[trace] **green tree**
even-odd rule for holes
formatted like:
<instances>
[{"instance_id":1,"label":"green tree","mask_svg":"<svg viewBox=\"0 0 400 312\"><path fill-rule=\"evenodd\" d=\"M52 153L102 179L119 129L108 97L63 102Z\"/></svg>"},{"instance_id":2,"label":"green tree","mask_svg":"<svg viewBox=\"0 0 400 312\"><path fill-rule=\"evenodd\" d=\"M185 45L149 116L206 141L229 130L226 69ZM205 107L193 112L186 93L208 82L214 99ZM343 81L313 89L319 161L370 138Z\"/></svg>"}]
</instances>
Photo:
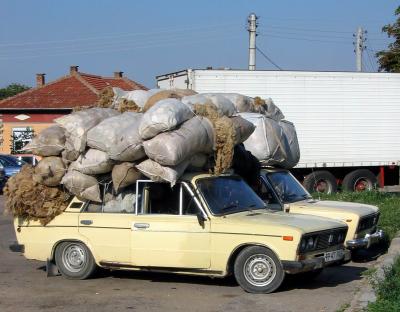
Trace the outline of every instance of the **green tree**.
<instances>
[{"instance_id":1,"label":"green tree","mask_svg":"<svg viewBox=\"0 0 400 312\"><path fill-rule=\"evenodd\" d=\"M27 90L31 88L28 86L16 83L13 83L4 88L0 88L0 100L10 97Z\"/></svg>"},{"instance_id":2,"label":"green tree","mask_svg":"<svg viewBox=\"0 0 400 312\"><path fill-rule=\"evenodd\" d=\"M392 24L385 25L382 29L383 32L386 32L389 38L393 38L396 40L392 43L390 43L387 50L380 51L376 53L378 59L379 65L379 70L389 72L400 72L400 6L395 10L395 15L398 16L395 22Z\"/></svg>"}]
</instances>

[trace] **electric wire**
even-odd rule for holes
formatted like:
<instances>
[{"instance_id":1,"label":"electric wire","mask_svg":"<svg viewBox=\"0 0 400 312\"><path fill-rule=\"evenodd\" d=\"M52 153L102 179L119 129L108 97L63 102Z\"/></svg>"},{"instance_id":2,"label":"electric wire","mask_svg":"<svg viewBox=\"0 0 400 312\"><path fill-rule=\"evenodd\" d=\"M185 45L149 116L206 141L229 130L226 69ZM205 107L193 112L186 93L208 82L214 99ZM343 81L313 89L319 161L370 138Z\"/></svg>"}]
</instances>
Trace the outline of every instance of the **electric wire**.
<instances>
[{"instance_id":1,"label":"electric wire","mask_svg":"<svg viewBox=\"0 0 400 312\"><path fill-rule=\"evenodd\" d=\"M258 46L256 46L256 50L266 59L273 65L280 70L284 70L278 65L270 58L260 49L259 50Z\"/></svg>"}]
</instances>

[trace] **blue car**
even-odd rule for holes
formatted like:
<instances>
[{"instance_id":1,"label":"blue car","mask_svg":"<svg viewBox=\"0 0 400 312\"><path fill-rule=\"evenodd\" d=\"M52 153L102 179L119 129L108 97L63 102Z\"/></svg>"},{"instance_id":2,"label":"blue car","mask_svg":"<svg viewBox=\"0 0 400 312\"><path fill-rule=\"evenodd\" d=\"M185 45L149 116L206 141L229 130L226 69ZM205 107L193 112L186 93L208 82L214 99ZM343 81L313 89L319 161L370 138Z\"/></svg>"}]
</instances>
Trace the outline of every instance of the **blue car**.
<instances>
[{"instance_id":1,"label":"blue car","mask_svg":"<svg viewBox=\"0 0 400 312\"><path fill-rule=\"evenodd\" d=\"M11 155L0 155L0 163L4 169L5 178L6 180L13 175L19 172L21 168L25 163L24 161L20 160L15 157Z\"/></svg>"}]
</instances>

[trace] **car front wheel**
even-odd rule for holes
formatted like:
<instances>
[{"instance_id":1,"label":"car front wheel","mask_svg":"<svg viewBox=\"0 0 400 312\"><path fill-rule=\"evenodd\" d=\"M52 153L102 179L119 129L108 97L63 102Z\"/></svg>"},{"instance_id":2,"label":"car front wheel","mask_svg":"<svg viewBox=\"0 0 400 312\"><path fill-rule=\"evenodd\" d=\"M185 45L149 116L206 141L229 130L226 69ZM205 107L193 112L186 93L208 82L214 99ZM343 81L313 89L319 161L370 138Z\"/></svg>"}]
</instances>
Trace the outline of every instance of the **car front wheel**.
<instances>
[{"instance_id":1,"label":"car front wheel","mask_svg":"<svg viewBox=\"0 0 400 312\"><path fill-rule=\"evenodd\" d=\"M236 259L234 266L234 275L239 285L246 291L252 293L270 293L274 291L282 284L285 275L280 261L272 251L264 247L258 246L251 246L242 250Z\"/></svg>"},{"instance_id":2,"label":"car front wheel","mask_svg":"<svg viewBox=\"0 0 400 312\"><path fill-rule=\"evenodd\" d=\"M69 279L86 279L90 277L96 270L97 266L90 251L86 246L86 245L80 242L63 242L57 246L55 253L55 258L56 264L59 270L62 275Z\"/></svg>"}]
</instances>

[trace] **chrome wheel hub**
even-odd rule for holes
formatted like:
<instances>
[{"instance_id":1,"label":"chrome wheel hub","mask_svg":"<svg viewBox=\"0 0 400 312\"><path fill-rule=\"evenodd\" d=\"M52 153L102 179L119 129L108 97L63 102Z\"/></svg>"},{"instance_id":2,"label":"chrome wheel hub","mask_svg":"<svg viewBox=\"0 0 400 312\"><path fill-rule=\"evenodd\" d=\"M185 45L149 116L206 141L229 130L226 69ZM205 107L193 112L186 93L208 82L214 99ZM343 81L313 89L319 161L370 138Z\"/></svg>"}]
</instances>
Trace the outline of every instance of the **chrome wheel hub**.
<instances>
[{"instance_id":1,"label":"chrome wheel hub","mask_svg":"<svg viewBox=\"0 0 400 312\"><path fill-rule=\"evenodd\" d=\"M63 263L66 268L71 272L78 272L84 267L86 260L85 250L79 245L75 244L72 244L67 247L64 250L62 258Z\"/></svg>"},{"instance_id":2,"label":"chrome wheel hub","mask_svg":"<svg viewBox=\"0 0 400 312\"><path fill-rule=\"evenodd\" d=\"M243 271L246 279L249 283L255 286L261 287L269 285L272 282L276 275L276 267L274 261L268 256L264 254L258 254L252 256L248 258L244 265Z\"/></svg>"}]
</instances>

